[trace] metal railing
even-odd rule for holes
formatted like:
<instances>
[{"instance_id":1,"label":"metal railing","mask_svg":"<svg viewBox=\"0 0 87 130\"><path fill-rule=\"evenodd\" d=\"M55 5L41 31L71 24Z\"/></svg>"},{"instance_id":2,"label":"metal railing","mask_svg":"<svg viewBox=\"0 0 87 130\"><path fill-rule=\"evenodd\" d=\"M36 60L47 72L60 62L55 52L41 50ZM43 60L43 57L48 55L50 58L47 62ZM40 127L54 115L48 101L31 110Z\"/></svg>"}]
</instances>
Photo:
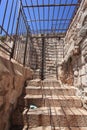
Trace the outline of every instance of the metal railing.
<instances>
[{"instance_id":1,"label":"metal railing","mask_svg":"<svg viewBox=\"0 0 87 130\"><path fill-rule=\"evenodd\" d=\"M28 36L30 32L29 31L28 25L26 21L26 17L22 7L22 4L20 0L20 5L18 15L16 29L16 33L14 42L12 51L11 56L11 58L13 58L20 63L24 65L25 65L26 59L25 60L26 56L26 52L27 54L26 50L28 45L27 46L28 42Z\"/></svg>"},{"instance_id":2,"label":"metal railing","mask_svg":"<svg viewBox=\"0 0 87 130\"><path fill-rule=\"evenodd\" d=\"M30 31L30 29L26 19L26 17L21 0L20 1L18 0L12 0L12 3L10 0L6 0L6 1L0 1L0 8L3 12L2 16L0 18L1 18L0 27L0 53L1 53L6 56L8 55L8 58L13 58L20 63L24 65L24 66L29 64L29 52L30 44L29 44L31 41L30 34L31 36ZM3 3L5 2L5 4Z\"/></svg>"},{"instance_id":3,"label":"metal railing","mask_svg":"<svg viewBox=\"0 0 87 130\"><path fill-rule=\"evenodd\" d=\"M8 58L10 58L12 51L13 44L14 42L14 38L16 23L17 19L18 5L18 0L11 0L13 1L8 0L4 1L6 0L1 1L3 0L0 0L0 12L2 12L2 14L0 16L0 54L2 53L3 56L8 56Z\"/></svg>"},{"instance_id":4,"label":"metal railing","mask_svg":"<svg viewBox=\"0 0 87 130\"><path fill-rule=\"evenodd\" d=\"M58 5L56 3L52 4L48 3L48 5L46 5L44 0L42 5L39 4L38 0L37 0L36 5L31 1L31 6L27 5L29 4L27 0L11 0L13 1L7 0L0 0L0 12L2 12L1 16L0 17L0 54L4 55L5 56L3 57L8 56L9 59L14 59L18 62L25 66L30 67L33 69L39 69L40 71L41 80L42 78L43 80L45 76L44 75L46 68L46 56L45 52L46 48L45 44L45 38L60 38L65 36L65 32L57 31L59 30L67 30L67 28L63 28L61 29L59 26L57 29L57 22L59 18L57 19L54 18L54 16L50 19L49 20L50 12L50 8L52 5L54 9L52 10L55 10L56 5L57 6L61 7L62 6L66 6L67 4L62 5L60 1ZM63 13L59 21L59 25L63 24L67 23L68 19L70 21L68 18L68 13L66 18L63 18L64 12L63 10L62 14ZM51 32L49 26L46 27L48 28L47 30L44 26L45 26L44 22L46 21L48 26L50 21L52 22ZM48 18L45 19L44 15L45 13L45 7L48 7ZM43 18L40 18L40 8L43 8ZM39 20L40 26L41 26L41 20L43 23L43 27L37 27L38 23L37 23ZM78 6L79 2L77 3L75 3L75 5L72 4L67 6L73 7L71 6ZM61 58L57 56L57 52L56 54L56 59ZM56 62L56 73L57 71L57 60ZM36 9L38 10L35 12L34 8L38 8ZM33 8L31 12L29 8ZM36 14L37 11L38 11L38 16ZM54 23L55 20L56 22L56 24L52 24ZM31 30L29 25L29 24L31 25ZM58 12L57 11L59 17L59 10ZM31 35L31 31L32 33L34 35ZM34 38L36 40L33 42ZM55 50L58 51L58 48ZM53 15L54 13L55 11L53 11ZM31 17L31 13L32 11L32 15ZM38 17L40 19L35 18ZM34 21L35 23L35 24L33 23ZM41 43L41 44L38 43L42 42ZM52 49L48 50L51 51L51 50ZM65 55L65 54L66 53L62 54ZM34 20L33 18L34 15ZM30 23L29 21L30 19ZM37 40L37 44L36 42Z\"/></svg>"}]
</instances>

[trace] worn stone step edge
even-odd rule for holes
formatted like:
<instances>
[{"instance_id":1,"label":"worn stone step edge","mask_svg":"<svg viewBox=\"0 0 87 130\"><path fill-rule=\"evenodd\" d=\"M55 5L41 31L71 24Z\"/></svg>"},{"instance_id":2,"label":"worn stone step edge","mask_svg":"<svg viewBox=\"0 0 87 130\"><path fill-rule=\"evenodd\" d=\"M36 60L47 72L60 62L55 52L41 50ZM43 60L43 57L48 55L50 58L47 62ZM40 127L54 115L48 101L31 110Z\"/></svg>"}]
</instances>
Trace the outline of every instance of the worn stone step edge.
<instances>
[{"instance_id":1,"label":"worn stone step edge","mask_svg":"<svg viewBox=\"0 0 87 130\"><path fill-rule=\"evenodd\" d=\"M87 127L59 127L47 126L41 126L39 127L32 128L26 129L22 129L25 130L52 130L52 128L55 128L55 130L87 130Z\"/></svg>"}]
</instances>

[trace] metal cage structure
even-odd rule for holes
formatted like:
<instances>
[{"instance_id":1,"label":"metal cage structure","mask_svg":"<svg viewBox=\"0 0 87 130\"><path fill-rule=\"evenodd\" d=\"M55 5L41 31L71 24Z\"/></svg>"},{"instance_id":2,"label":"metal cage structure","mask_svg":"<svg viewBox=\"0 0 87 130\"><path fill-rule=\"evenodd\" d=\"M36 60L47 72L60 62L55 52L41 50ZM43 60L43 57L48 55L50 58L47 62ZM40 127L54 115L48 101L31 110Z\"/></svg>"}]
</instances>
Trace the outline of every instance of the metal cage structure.
<instances>
[{"instance_id":1,"label":"metal cage structure","mask_svg":"<svg viewBox=\"0 0 87 130\"><path fill-rule=\"evenodd\" d=\"M10 59L13 58L20 63L25 66L26 66L30 67L34 69L39 68L36 66L41 66L39 67L41 70L41 77L44 78L43 73L44 69L45 51L44 43L45 39L55 38L56 39L60 39L64 38L75 15L80 5L81 1L81 0L34 0L2 0L0 2L0 12L2 12L0 15L0 49L3 53L1 54L7 54ZM37 63L38 61L38 56L39 58L39 63ZM39 57L37 53L37 52L39 52ZM36 47L37 45L38 47L38 48Z\"/></svg>"}]
</instances>

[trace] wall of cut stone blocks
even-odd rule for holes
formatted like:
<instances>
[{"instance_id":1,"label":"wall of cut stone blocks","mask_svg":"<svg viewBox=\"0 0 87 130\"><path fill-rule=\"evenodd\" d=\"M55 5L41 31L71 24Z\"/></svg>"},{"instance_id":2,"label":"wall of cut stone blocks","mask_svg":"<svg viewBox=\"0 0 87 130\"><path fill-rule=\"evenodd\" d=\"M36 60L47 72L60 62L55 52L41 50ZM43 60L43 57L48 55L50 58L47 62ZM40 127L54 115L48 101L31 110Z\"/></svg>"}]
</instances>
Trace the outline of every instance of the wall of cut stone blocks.
<instances>
[{"instance_id":1,"label":"wall of cut stone blocks","mask_svg":"<svg viewBox=\"0 0 87 130\"><path fill-rule=\"evenodd\" d=\"M63 74L65 73L65 74L67 73L66 77L62 77L66 79L67 78L69 78L69 74L68 74L70 70L69 69L68 67L68 72L65 70L67 70L64 66L67 66L68 63L70 58L72 59L72 63L69 65L73 67L72 68L73 85L77 87L78 89L78 90L77 94L81 96L84 99L83 102L87 102L85 101L87 97L86 98L87 88L87 1L85 0L83 0L80 6L80 7L77 12L69 28L65 38L64 54L63 67ZM67 84L69 83L67 82L66 82Z\"/></svg>"},{"instance_id":2,"label":"wall of cut stone blocks","mask_svg":"<svg viewBox=\"0 0 87 130\"><path fill-rule=\"evenodd\" d=\"M32 51L31 49L31 53L35 53L36 56L37 54L37 59L36 63L37 63L37 67L35 68L34 69L36 73L37 74L37 72L39 76L41 74L42 64L42 60L44 57L44 77L46 78L50 76L52 76L56 77L56 75L58 72L58 70L63 59L63 48L64 44L63 39L59 41L59 39L57 38L46 38L45 36L44 41L44 56L42 59L42 38L35 39L37 38L32 39L33 42L32 43L33 45L32 46L34 47L35 51ZM35 61L36 57L35 58L34 56L33 61L31 57L31 62L32 66L36 64L33 62L34 59ZM35 77L39 77L37 75ZM36 54L35 52L36 50Z\"/></svg>"}]
</instances>

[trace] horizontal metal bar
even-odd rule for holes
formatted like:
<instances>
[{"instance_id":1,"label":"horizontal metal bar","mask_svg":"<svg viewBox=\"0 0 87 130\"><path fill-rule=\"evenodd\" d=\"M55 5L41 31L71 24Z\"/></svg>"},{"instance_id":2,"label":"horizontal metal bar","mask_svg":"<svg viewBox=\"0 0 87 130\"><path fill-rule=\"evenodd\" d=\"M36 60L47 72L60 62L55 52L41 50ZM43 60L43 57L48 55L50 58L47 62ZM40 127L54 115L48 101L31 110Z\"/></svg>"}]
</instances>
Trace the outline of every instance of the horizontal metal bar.
<instances>
[{"instance_id":1,"label":"horizontal metal bar","mask_svg":"<svg viewBox=\"0 0 87 130\"><path fill-rule=\"evenodd\" d=\"M0 44L0 47L6 51L6 52L11 53L9 50Z\"/></svg>"},{"instance_id":2,"label":"horizontal metal bar","mask_svg":"<svg viewBox=\"0 0 87 130\"><path fill-rule=\"evenodd\" d=\"M10 49L12 49L8 44L3 41L3 45L4 44ZM1 39L0 38L0 40L1 40Z\"/></svg>"},{"instance_id":3,"label":"horizontal metal bar","mask_svg":"<svg viewBox=\"0 0 87 130\"><path fill-rule=\"evenodd\" d=\"M3 47L0 47L0 51L9 56L10 56L8 52L7 52L3 49L1 48Z\"/></svg>"},{"instance_id":4,"label":"horizontal metal bar","mask_svg":"<svg viewBox=\"0 0 87 130\"><path fill-rule=\"evenodd\" d=\"M66 31L68 29L54 29L56 30L48 29L40 29L42 30L38 30L38 32L44 32L47 31L45 32L51 31L49 32L58 31ZM31 30L31 32L37 32L37 30Z\"/></svg>"},{"instance_id":5,"label":"horizontal metal bar","mask_svg":"<svg viewBox=\"0 0 87 130\"><path fill-rule=\"evenodd\" d=\"M25 8L29 8L42 7L48 7L61 6L79 6L79 4L40 4L42 5L38 4L40 5L32 5L22 6Z\"/></svg>"},{"instance_id":6,"label":"horizontal metal bar","mask_svg":"<svg viewBox=\"0 0 87 130\"><path fill-rule=\"evenodd\" d=\"M33 20L29 20L26 22L38 22L43 21L41 22L45 21L49 21L48 19L39 19L41 20L36 19L36 21L34 18ZM59 20L57 21L67 21L65 20L69 21L72 19L50 19L50 21L55 21Z\"/></svg>"},{"instance_id":7,"label":"horizontal metal bar","mask_svg":"<svg viewBox=\"0 0 87 130\"><path fill-rule=\"evenodd\" d=\"M61 33L59 34L53 35L49 35L37 36L32 35L31 37L32 39L35 38L64 38L66 34L67 33Z\"/></svg>"}]
</instances>

